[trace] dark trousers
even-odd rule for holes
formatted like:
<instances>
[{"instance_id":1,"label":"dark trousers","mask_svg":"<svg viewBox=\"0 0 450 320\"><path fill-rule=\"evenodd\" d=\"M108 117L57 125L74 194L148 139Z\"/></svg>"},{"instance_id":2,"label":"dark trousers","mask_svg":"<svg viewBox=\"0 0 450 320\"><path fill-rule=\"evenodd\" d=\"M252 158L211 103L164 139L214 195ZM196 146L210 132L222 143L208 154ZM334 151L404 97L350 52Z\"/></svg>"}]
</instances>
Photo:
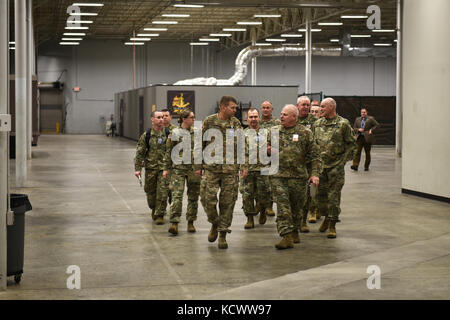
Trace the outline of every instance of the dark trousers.
<instances>
[{"instance_id":1,"label":"dark trousers","mask_svg":"<svg viewBox=\"0 0 450 320\"><path fill-rule=\"evenodd\" d=\"M366 158L365 159L365 169L369 169L369 168L371 161L371 157L370 153L372 145L371 143L367 143L364 137L365 136L360 135L357 140L357 151L354 158L353 162L353 166L358 167L361 159L362 149L364 149Z\"/></svg>"}]
</instances>

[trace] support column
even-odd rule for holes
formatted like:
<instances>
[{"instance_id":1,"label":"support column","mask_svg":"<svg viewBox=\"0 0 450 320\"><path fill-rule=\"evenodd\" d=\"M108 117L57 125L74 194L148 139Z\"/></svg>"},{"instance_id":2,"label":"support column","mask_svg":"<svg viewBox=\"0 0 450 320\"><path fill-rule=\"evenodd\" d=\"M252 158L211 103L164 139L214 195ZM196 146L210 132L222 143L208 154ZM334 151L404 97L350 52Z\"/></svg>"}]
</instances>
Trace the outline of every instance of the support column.
<instances>
[{"instance_id":1,"label":"support column","mask_svg":"<svg viewBox=\"0 0 450 320\"><path fill-rule=\"evenodd\" d=\"M252 59L252 69L251 80L251 84L252 86L256 86L257 84L257 58L255 57L253 58ZM254 27L251 31L252 46L255 46L256 44L256 30Z\"/></svg>"},{"instance_id":2,"label":"support column","mask_svg":"<svg viewBox=\"0 0 450 320\"><path fill-rule=\"evenodd\" d=\"M27 87L26 79L27 67L27 57L26 53L27 49L26 32L27 34L26 21L26 0L15 0L15 40L16 44L15 57L15 107L16 129L15 135L16 139L16 188L23 188L27 180L27 101L26 97Z\"/></svg>"},{"instance_id":3,"label":"support column","mask_svg":"<svg viewBox=\"0 0 450 320\"><path fill-rule=\"evenodd\" d=\"M32 139L33 135L32 126L32 70L33 62L32 49L34 45L32 42L33 27L32 22L32 0L27 0L27 48L26 52L27 56L27 67L26 74L27 94L26 98L27 110L27 159L31 161L32 155Z\"/></svg>"},{"instance_id":4,"label":"support column","mask_svg":"<svg viewBox=\"0 0 450 320\"><path fill-rule=\"evenodd\" d=\"M396 153L398 157L402 157L402 133L403 121L402 98L402 76L401 78L402 70L402 6L402 0L397 0L397 63L396 96Z\"/></svg>"},{"instance_id":5,"label":"support column","mask_svg":"<svg viewBox=\"0 0 450 320\"><path fill-rule=\"evenodd\" d=\"M305 93L311 93L312 69L312 39L311 24L309 16L306 21L305 45L305 56L306 60L305 65Z\"/></svg>"},{"instance_id":6,"label":"support column","mask_svg":"<svg viewBox=\"0 0 450 320\"><path fill-rule=\"evenodd\" d=\"M9 161L9 154L8 150L9 144L9 134L6 132L0 132L0 291L5 291L7 287L7 229L6 218L9 207L8 165ZM8 100L9 92L9 0L2 0L0 3L0 114L9 114L9 98Z\"/></svg>"}]
</instances>

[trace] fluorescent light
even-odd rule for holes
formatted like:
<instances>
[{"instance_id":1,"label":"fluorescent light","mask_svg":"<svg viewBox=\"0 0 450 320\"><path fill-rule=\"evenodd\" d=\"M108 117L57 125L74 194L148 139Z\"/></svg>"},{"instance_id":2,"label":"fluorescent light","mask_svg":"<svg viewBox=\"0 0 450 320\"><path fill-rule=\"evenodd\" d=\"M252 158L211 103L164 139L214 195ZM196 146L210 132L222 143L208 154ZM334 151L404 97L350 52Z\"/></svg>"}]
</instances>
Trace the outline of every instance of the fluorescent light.
<instances>
[{"instance_id":1,"label":"fluorescent light","mask_svg":"<svg viewBox=\"0 0 450 320\"><path fill-rule=\"evenodd\" d=\"M325 26L340 26L344 24L341 22L319 22L318 25Z\"/></svg>"},{"instance_id":2,"label":"fluorescent light","mask_svg":"<svg viewBox=\"0 0 450 320\"><path fill-rule=\"evenodd\" d=\"M255 14L254 17L257 18L277 18L281 17L281 14Z\"/></svg>"},{"instance_id":3,"label":"fluorescent light","mask_svg":"<svg viewBox=\"0 0 450 320\"><path fill-rule=\"evenodd\" d=\"M302 44L298 43L284 43L281 45L286 46L299 46Z\"/></svg>"},{"instance_id":4,"label":"fluorescent light","mask_svg":"<svg viewBox=\"0 0 450 320\"><path fill-rule=\"evenodd\" d=\"M162 14L163 17L179 17L181 18L186 17L190 17L190 15L188 14Z\"/></svg>"},{"instance_id":5,"label":"fluorescent light","mask_svg":"<svg viewBox=\"0 0 450 320\"><path fill-rule=\"evenodd\" d=\"M152 21L152 24L178 24L178 22L176 21Z\"/></svg>"},{"instance_id":6,"label":"fluorescent light","mask_svg":"<svg viewBox=\"0 0 450 320\"><path fill-rule=\"evenodd\" d=\"M141 37L137 38L130 38L130 41L151 41L151 38L146 38Z\"/></svg>"},{"instance_id":7,"label":"fluorescent light","mask_svg":"<svg viewBox=\"0 0 450 320\"><path fill-rule=\"evenodd\" d=\"M65 41L81 41L84 39L80 38L63 38L60 40Z\"/></svg>"},{"instance_id":8,"label":"fluorescent light","mask_svg":"<svg viewBox=\"0 0 450 320\"><path fill-rule=\"evenodd\" d=\"M158 37L159 35L160 34L152 33L139 33L138 32L137 37Z\"/></svg>"},{"instance_id":9,"label":"fluorescent light","mask_svg":"<svg viewBox=\"0 0 450 320\"><path fill-rule=\"evenodd\" d=\"M287 40L285 39L280 39L268 38L270 39L265 39L265 41L272 42L284 42Z\"/></svg>"},{"instance_id":10,"label":"fluorescent light","mask_svg":"<svg viewBox=\"0 0 450 320\"><path fill-rule=\"evenodd\" d=\"M321 29L311 29L311 32L320 32L323 30ZM306 29L298 29L299 32L306 32Z\"/></svg>"},{"instance_id":11,"label":"fluorescent light","mask_svg":"<svg viewBox=\"0 0 450 320\"><path fill-rule=\"evenodd\" d=\"M74 24L78 23L85 24L91 24L94 22L92 21L87 20L83 21L80 20L78 21L71 22Z\"/></svg>"},{"instance_id":12,"label":"fluorescent light","mask_svg":"<svg viewBox=\"0 0 450 320\"><path fill-rule=\"evenodd\" d=\"M372 30L372 32L396 32L396 30L392 29L376 29Z\"/></svg>"},{"instance_id":13,"label":"fluorescent light","mask_svg":"<svg viewBox=\"0 0 450 320\"><path fill-rule=\"evenodd\" d=\"M344 19L364 19L369 17L366 15L342 15L341 18Z\"/></svg>"},{"instance_id":14,"label":"fluorescent light","mask_svg":"<svg viewBox=\"0 0 450 320\"><path fill-rule=\"evenodd\" d=\"M98 13L83 13L71 12L70 15L73 16L98 16Z\"/></svg>"},{"instance_id":15,"label":"fluorescent light","mask_svg":"<svg viewBox=\"0 0 450 320\"><path fill-rule=\"evenodd\" d=\"M67 27L66 25L65 29L70 30L87 30L90 28L88 27Z\"/></svg>"},{"instance_id":16,"label":"fluorescent light","mask_svg":"<svg viewBox=\"0 0 450 320\"><path fill-rule=\"evenodd\" d=\"M63 33L64 36L84 36L87 34L85 33Z\"/></svg>"},{"instance_id":17,"label":"fluorescent light","mask_svg":"<svg viewBox=\"0 0 450 320\"><path fill-rule=\"evenodd\" d=\"M258 22L254 21L256 22L248 21L242 21L235 23L238 25L262 25L262 22Z\"/></svg>"},{"instance_id":18,"label":"fluorescent light","mask_svg":"<svg viewBox=\"0 0 450 320\"><path fill-rule=\"evenodd\" d=\"M223 31L248 31L244 28L223 28Z\"/></svg>"},{"instance_id":19,"label":"fluorescent light","mask_svg":"<svg viewBox=\"0 0 450 320\"><path fill-rule=\"evenodd\" d=\"M255 43L255 46L270 46L273 44L269 43Z\"/></svg>"},{"instance_id":20,"label":"fluorescent light","mask_svg":"<svg viewBox=\"0 0 450 320\"><path fill-rule=\"evenodd\" d=\"M206 42L191 42L190 45L193 46L201 46L210 45Z\"/></svg>"},{"instance_id":21,"label":"fluorescent light","mask_svg":"<svg viewBox=\"0 0 450 320\"><path fill-rule=\"evenodd\" d=\"M369 38L372 36L370 35L351 35L350 34L351 38Z\"/></svg>"},{"instance_id":22,"label":"fluorescent light","mask_svg":"<svg viewBox=\"0 0 450 320\"><path fill-rule=\"evenodd\" d=\"M213 33L209 35L212 37L227 37L232 36L232 34L228 33Z\"/></svg>"},{"instance_id":23,"label":"fluorescent light","mask_svg":"<svg viewBox=\"0 0 450 320\"><path fill-rule=\"evenodd\" d=\"M11 42L8 43L10 44L15 44L15 41L11 41Z\"/></svg>"},{"instance_id":24,"label":"fluorescent light","mask_svg":"<svg viewBox=\"0 0 450 320\"><path fill-rule=\"evenodd\" d=\"M388 43L375 43L372 45L377 46L392 46L392 44Z\"/></svg>"},{"instance_id":25,"label":"fluorescent light","mask_svg":"<svg viewBox=\"0 0 450 320\"><path fill-rule=\"evenodd\" d=\"M144 45L144 43L142 42L125 42L125 45L131 45L129 46L136 45Z\"/></svg>"},{"instance_id":26,"label":"fluorescent light","mask_svg":"<svg viewBox=\"0 0 450 320\"><path fill-rule=\"evenodd\" d=\"M175 6L173 7L188 8L202 8L205 6L203 5L186 4L176 4L172 6Z\"/></svg>"},{"instance_id":27,"label":"fluorescent light","mask_svg":"<svg viewBox=\"0 0 450 320\"><path fill-rule=\"evenodd\" d=\"M301 34L281 34L281 37L294 38L300 38L304 36Z\"/></svg>"},{"instance_id":28,"label":"fluorescent light","mask_svg":"<svg viewBox=\"0 0 450 320\"><path fill-rule=\"evenodd\" d=\"M330 42L338 42L341 40L337 39L330 39Z\"/></svg>"},{"instance_id":29,"label":"fluorescent light","mask_svg":"<svg viewBox=\"0 0 450 320\"><path fill-rule=\"evenodd\" d=\"M200 38L199 41L212 42L216 41L220 41L220 39L218 38Z\"/></svg>"},{"instance_id":30,"label":"fluorescent light","mask_svg":"<svg viewBox=\"0 0 450 320\"><path fill-rule=\"evenodd\" d=\"M79 42L61 42L58 44L63 45L79 45Z\"/></svg>"},{"instance_id":31,"label":"fluorescent light","mask_svg":"<svg viewBox=\"0 0 450 320\"><path fill-rule=\"evenodd\" d=\"M17 48L13 47L8 48L11 50L15 50Z\"/></svg>"},{"instance_id":32,"label":"fluorescent light","mask_svg":"<svg viewBox=\"0 0 450 320\"><path fill-rule=\"evenodd\" d=\"M396 40L395 38L394 42L398 42L397 38Z\"/></svg>"},{"instance_id":33,"label":"fluorescent light","mask_svg":"<svg viewBox=\"0 0 450 320\"><path fill-rule=\"evenodd\" d=\"M144 31L166 31L169 29L165 28L144 28Z\"/></svg>"},{"instance_id":34,"label":"fluorescent light","mask_svg":"<svg viewBox=\"0 0 450 320\"><path fill-rule=\"evenodd\" d=\"M104 5L105 4L97 3L74 3L73 6L82 6L97 7L103 7Z\"/></svg>"}]
</instances>

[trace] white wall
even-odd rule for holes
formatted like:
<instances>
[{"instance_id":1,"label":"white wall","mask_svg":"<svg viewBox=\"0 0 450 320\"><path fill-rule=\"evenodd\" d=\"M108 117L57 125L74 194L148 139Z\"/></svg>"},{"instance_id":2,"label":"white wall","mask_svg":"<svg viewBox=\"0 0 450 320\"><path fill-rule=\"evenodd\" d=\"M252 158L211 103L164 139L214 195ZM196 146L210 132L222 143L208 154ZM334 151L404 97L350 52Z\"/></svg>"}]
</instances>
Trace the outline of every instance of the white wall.
<instances>
[{"instance_id":1,"label":"white wall","mask_svg":"<svg viewBox=\"0 0 450 320\"><path fill-rule=\"evenodd\" d=\"M39 47L38 68L39 81L56 81L62 70L68 69L61 80L66 83L65 95L68 108L66 132L74 134L87 134L104 133L104 118L108 118L114 111L114 93L132 89L132 47L125 46L119 41L83 41L79 47L69 48L50 43ZM136 50L136 87L145 87L151 84L171 83L188 78L210 76L226 79L234 74L235 59L242 48L216 53L214 47L209 49L210 64L206 62L208 47L194 47L194 63L191 70L191 48L187 42L153 42ZM313 91L318 92L322 91L327 95L368 95L391 96L395 95L395 58L313 57ZM301 94L304 89L304 57L271 57L258 59L258 85L299 85ZM76 95L71 89L75 86L81 87L82 91ZM250 84L250 67L248 76L245 84Z\"/></svg>"},{"instance_id":2,"label":"white wall","mask_svg":"<svg viewBox=\"0 0 450 320\"><path fill-rule=\"evenodd\" d=\"M404 19L402 92L403 96L403 174L402 188L410 190L450 198L450 172L448 166L450 158L450 147L448 129L448 119L450 119L450 100L448 96L450 89L450 39L449 35L450 27L450 0L435 0L431 1L417 0L415 1L404 1Z\"/></svg>"}]
</instances>

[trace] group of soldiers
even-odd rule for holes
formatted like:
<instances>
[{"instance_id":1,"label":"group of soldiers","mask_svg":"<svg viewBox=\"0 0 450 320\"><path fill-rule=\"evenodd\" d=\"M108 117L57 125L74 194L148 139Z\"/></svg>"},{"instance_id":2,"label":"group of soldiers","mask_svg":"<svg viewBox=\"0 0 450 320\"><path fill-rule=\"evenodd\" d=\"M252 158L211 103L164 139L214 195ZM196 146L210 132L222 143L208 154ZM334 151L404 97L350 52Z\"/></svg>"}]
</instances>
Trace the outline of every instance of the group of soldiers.
<instances>
[{"instance_id":1,"label":"group of soldiers","mask_svg":"<svg viewBox=\"0 0 450 320\"><path fill-rule=\"evenodd\" d=\"M244 129L245 149L245 162L239 162L238 138L235 132L243 127L235 115L238 103L234 97L224 96L220 102L219 112L204 119L201 131L194 127L195 113L189 110L182 111L179 118L179 128L172 125L169 110L152 112L152 128L143 134L138 143L135 161L135 176L141 177L142 168L145 167L145 190L152 217L158 225L163 225L168 199L171 197L169 234L177 235L182 213L182 203L185 186L187 185L188 204L187 209L188 232L195 233L199 197L211 225L207 240L212 243L218 239L218 248L228 249L226 238L231 229L234 209L239 190L242 195L243 209L247 219L244 229L254 229L255 217L259 215L259 224L264 225L268 216L274 216L273 203L277 205L276 222L281 241L274 246L279 250L293 248L295 243L300 243L299 233L309 233L307 222L314 223L324 217L319 232L328 232L328 238L336 238L336 224L339 220L341 192L345 181L344 167L347 161L352 160L356 149L356 137L348 121L337 114L335 100L328 98L320 102L311 102L307 96L298 98L297 105L287 105L282 109L280 121L273 117L273 105L268 101L263 102L260 109L250 108L247 114L248 128ZM249 161L252 146L263 151L270 157L277 159L277 169L273 173L269 169L270 165L260 159L262 153L257 153L257 161ZM216 153L218 142L224 149L233 148L231 160L228 152ZM222 141L207 132L211 129L221 133ZM208 153L215 161L202 159ZM191 161L177 161L181 158ZM200 153L200 161L196 158Z\"/></svg>"}]
</instances>

